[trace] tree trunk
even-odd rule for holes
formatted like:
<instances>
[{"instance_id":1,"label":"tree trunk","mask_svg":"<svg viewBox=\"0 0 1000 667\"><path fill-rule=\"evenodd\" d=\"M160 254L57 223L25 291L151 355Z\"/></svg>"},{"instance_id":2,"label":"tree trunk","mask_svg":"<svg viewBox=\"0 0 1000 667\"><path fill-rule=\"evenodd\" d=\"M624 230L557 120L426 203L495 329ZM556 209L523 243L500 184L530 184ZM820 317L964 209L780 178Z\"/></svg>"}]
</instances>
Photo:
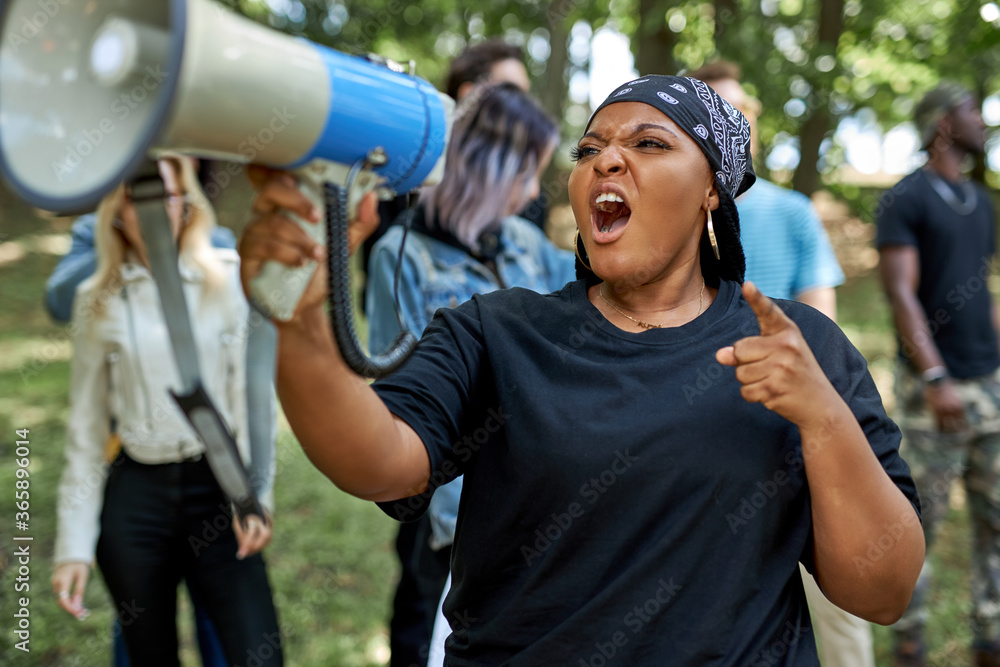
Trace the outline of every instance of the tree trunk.
<instances>
[{"instance_id":1,"label":"tree trunk","mask_svg":"<svg viewBox=\"0 0 1000 667\"><path fill-rule=\"evenodd\" d=\"M557 11L560 3L554 3L547 13L546 22L550 37L550 55L546 65L544 80L544 87L539 96L544 109L557 120L562 118L563 112L563 106L568 95L567 67L569 62L568 51L569 32L567 24L568 19L563 12Z\"/></svg>"},{"instance_id":2,"label":"tree trunk","mask_svg":"<svg viewBox=\"0 0 1000 667\"><path fill-rule=\"evenodd\" d=\"M817 72L817 76L810 81L813 87L812 101L810 105L814 110L803 126L800 132L800 162L794 173L792 185L794 189L811 196L820 186L820 176L818 170L818 162L820 146L835 119L831 118L829 98L838 67L834 67L830 72L824 73ZM813 61L823 55L837 56L837 47L843 28L843 16L844 0L821 0L817 48L812 52Z\"/></svg>"},{"instance_id":3,"label":"tree trunk","mask_svg":"<svg viewBox=\"0 0 1000 667\"><path fill-rule=\"evenodd\" d=\"M973 156L974 160L971 174L971 178L981 183L985 184L986 172L986 155L984 151ZM986 78L987 72L982 71L979 67L973 67L972 70L974 72L976 79L974 92L980 104L989 94L986 85Z\"/></svg>"},{"instance_id":4,"label":"tree trunk","mask_svg":"<svg viewBox=\"0 0 1000 667\"><path fill-rule=\"evenodd\" d=\"M558 0L550 4L546 18L546 26L550 34L550 55L547 61L542 90L538 96L544 108L561 126L569 87L567 75L569 60L568 52L570 19L569 12L574 6L566 0ZM544 172L541 179L542 198L546 209L546 217L551 214L552 207L568 202L568 194L564 185L567 179L567 173L559 165L557 160L553 159Z\"/></svg>"},{"instance_id":5,"label":"tree trunk","mask_svg":"<svg viewBox=\"0 0 1000 667\"><path fill-rule=\"evenodd\" d=\"M676 43L676 36L667 26L665 15L668 3L658 0L640 0L639 14L640 18L636 39L632 42L636 68L640 75L653 74L677 74L679 67L673 56L673 50Z\"/></svg>"},{"instance_id":6,"label":"tree trunk","mask_svg":"<svg viewBox=\"0 0 1000 667\"><path fill-rule=\"evenodd\" d=\"M799 139L800 161L793 175L792 184L793 189L810 196L820 187L820 178L818 170L818 160L820 146L830 126L830 114L824 98L824 104L816 109L800 130Z\"/></svg>"}]
</instances>

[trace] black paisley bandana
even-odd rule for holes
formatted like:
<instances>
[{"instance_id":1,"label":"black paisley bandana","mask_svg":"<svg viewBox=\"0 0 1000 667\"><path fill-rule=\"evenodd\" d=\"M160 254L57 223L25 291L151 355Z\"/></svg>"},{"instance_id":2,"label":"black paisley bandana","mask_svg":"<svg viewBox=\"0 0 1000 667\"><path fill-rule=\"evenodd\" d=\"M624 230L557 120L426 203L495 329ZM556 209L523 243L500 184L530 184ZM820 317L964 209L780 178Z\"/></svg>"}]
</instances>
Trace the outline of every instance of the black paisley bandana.
<instances>
[{"instance_id":1,"label":"black paisley bandana","mask_svg":"<svg viewBox=\"0 0 1000 667\"><path fill-rule=\"evenodd\" d=\"M686 77L659 75L648 75L624 84L611 93L591 117L591 122L598 112L608 105L620 102L640 102L654 107L670 118L702 149L714 173L721 200L719 206L713 213L713 224L719 242L721 260L716 260L708 245L707 234L703 240L702 264L704 276L714 282L719 277L743 282L745 262L739 236L739 220L733 200L749 188L755 180L750 154L750 126L744 116L702 81Z\"/></svg>"}]
</instances>

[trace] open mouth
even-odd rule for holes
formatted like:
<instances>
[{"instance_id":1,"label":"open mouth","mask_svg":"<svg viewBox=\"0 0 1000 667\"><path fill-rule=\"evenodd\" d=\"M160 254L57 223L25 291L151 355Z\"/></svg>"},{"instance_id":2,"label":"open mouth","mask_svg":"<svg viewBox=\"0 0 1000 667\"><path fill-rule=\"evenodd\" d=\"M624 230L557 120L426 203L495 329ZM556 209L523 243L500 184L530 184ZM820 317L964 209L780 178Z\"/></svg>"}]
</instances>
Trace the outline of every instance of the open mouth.
<instances>
[{"instance_id":1,"label":"open mouth","mask_svg":"<svg viewBox=\"0 0 1000 667\"><path fill-rule=\"evenodd\" d=\"M598 195L592 208L592 218L597 232L601 234L612 234L625 226L629 221L631 210L620 195L612 192L606 192Z\"/></svg>"}]
</instances>

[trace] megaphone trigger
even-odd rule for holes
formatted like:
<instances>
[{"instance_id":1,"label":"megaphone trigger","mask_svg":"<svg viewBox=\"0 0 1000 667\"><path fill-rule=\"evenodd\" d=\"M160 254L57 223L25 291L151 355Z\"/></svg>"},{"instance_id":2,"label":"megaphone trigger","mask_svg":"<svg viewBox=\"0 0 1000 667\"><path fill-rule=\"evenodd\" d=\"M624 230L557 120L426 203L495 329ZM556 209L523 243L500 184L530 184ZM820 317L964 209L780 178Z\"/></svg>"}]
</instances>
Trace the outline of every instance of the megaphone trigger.
<instances>
[{"instance_id":1,"label":"megaphone trigger","mask_svg":"<svg viewBox=\"0 0 1000 667\"><path fill-rule=\"evenodd\" d=\"M324 186L329 183L346 185L348 221L356 216L358 205L363 196L377 188L382 179L377 173L361 165L348 166L323 160L316 160L293 172L298 180L300 190L319 211L327 211L327 200ZM316 268L314 260L300 267L288 267L276 262L267 262L251 284L251 296L257 306L271 318L286 321L290 319ZM296 214L287 211L283 214L294 221L315 241L325 247L329 246L326 225L322 222L317 224L304 220Z\"/></svg>"},{"instance_id":2,"label":"megaphone trigger","mask_svg":"<svg viewBox=\"0 0 1000 667\"><path fill-rule=\"evenodd\" d=\"M361 349L354 326L353 309L351 304L348 232L349 223L356 217L359 202L364 195L376 189L383 179L370 168L381 166L388 160L384 150L376 149L348 169L345 165L318 160L296 172L301 190L314 206L324 211L324 223L312 224L291 213L284 213L296 222L316 241L327 248L330 312L335 339L345 363L363 377L378 378L387 375L400 366L410 355L417 343L415 336L407 330L401 333L386 352L368 357ZM251 284L251 295L256 305L273 319L290 319L316 268L316 263L311 261L304 266L293 268L274 262L267 262Z\"/></svg>"}]
</instances>

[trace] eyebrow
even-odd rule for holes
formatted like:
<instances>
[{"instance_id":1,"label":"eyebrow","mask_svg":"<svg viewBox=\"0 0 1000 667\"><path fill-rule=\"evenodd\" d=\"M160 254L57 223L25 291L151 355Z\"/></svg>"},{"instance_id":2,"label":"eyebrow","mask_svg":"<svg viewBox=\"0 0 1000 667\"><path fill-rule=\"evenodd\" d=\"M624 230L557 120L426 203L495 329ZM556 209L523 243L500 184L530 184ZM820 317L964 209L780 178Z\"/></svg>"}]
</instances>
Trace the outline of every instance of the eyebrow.
<instances>
[{"instance_id":1,"label":"eyebrow","mask_svg":"<svg viewBox=\"0 0 1000 667\"><path fill-rule=\"evenodd\" d=\"M669 127L652 123L641 123L632 128L630 136L632 136L648 130L660 130L668 133L675 138L678 138L677 134L670 129ZM582 138L593 138L601 140L605 140L603 136L596 132L592 131L584 134Z\"/></svg>"}]
</instances>

